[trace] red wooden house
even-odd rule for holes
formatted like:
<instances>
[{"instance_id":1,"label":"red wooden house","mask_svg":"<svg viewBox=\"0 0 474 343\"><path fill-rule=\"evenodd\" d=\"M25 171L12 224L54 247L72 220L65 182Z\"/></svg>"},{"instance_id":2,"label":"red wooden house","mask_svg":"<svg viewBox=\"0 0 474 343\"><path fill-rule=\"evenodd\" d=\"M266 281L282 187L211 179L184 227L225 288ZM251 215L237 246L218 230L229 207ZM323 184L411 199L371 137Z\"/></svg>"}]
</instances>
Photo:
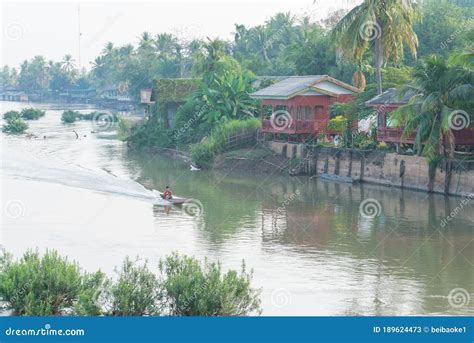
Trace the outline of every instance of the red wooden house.
<instances>
[{"instance_id":1,"label":"red wooden house","mask_svg":"<svg viewBox=\"0 0 474 343\"><path fill-rule=\"evenodd\" d=\"M366 102L365 105L371 107L376 108L377 112L377 140L396 144L404 143L413 144L416 136L416 132L402 141L401 137L404 129L403 127L398 127L391 122L389 113L401 106L408 103L413 94L408 93L403 96L400 96L395 88L390 88L388 90ZM456 145L474 145L474 130L467 128L459 130L453 130Z\"/></svg>"},{"instance_id":2,"label":"red wooden house","mask_svg":"<svg viewBox=\"0 0 474 343\"><path fill-rule=\"evenodd\" d=\"M314 136L321 132L331 134L335 133L327 130L327 125L330 119L329 110L330 105L337 102L348 102L352 100L353 95L360 91L352 86L326 75L312 75L310 76L292 76L284 79L272 85L251 94L252 98L261 99L263 108L261 115L262 119L262 132L266 133L281 134L290 134L297 135L302 139L308 136ZM353 127L357 128L357 122L353 122Z\"/></svg>"}]
</instances>

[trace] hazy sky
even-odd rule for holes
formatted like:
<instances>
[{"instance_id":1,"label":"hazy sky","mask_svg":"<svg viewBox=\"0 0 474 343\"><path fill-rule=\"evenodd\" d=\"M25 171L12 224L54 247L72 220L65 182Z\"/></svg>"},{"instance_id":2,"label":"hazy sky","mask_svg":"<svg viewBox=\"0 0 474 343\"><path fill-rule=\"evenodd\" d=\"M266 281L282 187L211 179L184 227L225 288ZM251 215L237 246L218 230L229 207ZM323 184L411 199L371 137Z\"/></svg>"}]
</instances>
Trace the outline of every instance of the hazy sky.
<instances>
[{"instance_id":1,"label":"hazy sky","mask_svg":"<svg viewBox=\"0 0 474 343\"><path fill-rule=\"evenodd\" d=\"M260 24L277 12L291 12L298 16L308 15L317 20L323 18L331 11L341 8L351 8L361 1L353 0L238 0L204 0L184 0L172 1L156 0L143 2L121 1L78 1L47 2L39 1L19 2L3 2L1 6L2 14L2 65L18 66L23 60L31 58L36 55L44 55L47 59L60 60L66 54L72 54L78 66L79 62L79 17L78 12L80 8L80 26L81 36L80 45L81 65L89 69L90 63L100 52L106 43L110 41L117 45L129 43L137 43L139 35L146 30L154 35L161 32L173 32L183 39L190 39L200 37L210 37L231 38L235 23L253 26Z\"/></svg>"}]
</instances>

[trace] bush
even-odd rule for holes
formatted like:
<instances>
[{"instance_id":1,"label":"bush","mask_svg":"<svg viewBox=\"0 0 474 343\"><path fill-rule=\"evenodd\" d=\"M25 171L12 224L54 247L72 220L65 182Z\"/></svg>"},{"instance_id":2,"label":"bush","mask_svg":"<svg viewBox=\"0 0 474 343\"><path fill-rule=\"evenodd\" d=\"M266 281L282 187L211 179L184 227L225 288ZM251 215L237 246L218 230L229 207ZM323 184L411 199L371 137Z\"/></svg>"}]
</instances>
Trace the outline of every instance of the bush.
<instances>
[{"instance_id":1,"label":"bush","mask_svg":"<svg viewBox=\"0 0 474 343\"><path fill-rule=\"evenodd\" d=\"M126 258L122 265L121 269L116 271L118 274L118 280L112 285L108 295L108 303L110 303L110 308L107 312L107 315L116 316L151 316L160 314L159 293L159 287L157 277L148 268L146 263L140 266L128 258Z\"/></svg>"},{"instance_id":2,"label":"bush","mask_svg":"<svg viewBox=\"0 0 474 343\"><path fill-rule=\"evenodd\" d=\"M126 140L129 136L131 132L132 126L133 128L133 123L131 120L121 117L118 120L118 138L123 141Z\"/></svg>"},{"instance_id":3,"label":"bush","mask_svg":"<svg viewBox=\"0 0 474 343\"><path fill-rule=\"evenodd\" d=\"M55 251L48 251L41 257L38 252L27 251L19 261L12 261L8 254L3 256L0 277L0 296L10 309L17 315L42 316L63 314L66 308L71 308L83 292L92 293L96 291L91 284L84 282L85 278L78 265L62 257ZM101 278L98 273L95 278Z\"/></svg>"},{"instance_id":4,"label":"bush","mask_svg":"<svg viewBox=\"0 0 474 343\"><path fill-rule=\"evenodd\" d=\"M27 251L20 260L14 262L9 254L0 255L0 298L8 309L12 309L14 315L44 316L59 315L96 316L102 315L115 316L150 316L165 313L171 315L206 315L210 316L225 315L245 315L253 312L260 313L259 291L250 287L253 272L247 273L243 264L240 274L231 270L224 274L219 264L206 262L202 263L193 258L173 254L159 262L160 276L156 275L148 269L146 262L141 264L126 258L117 273L117 279L112 281L99 271L95 273L83 273L77 264L61 256L55 251L48 251L41 257L38 252Z\"/></svg>"},{"instance_id":5,"label":"bush","mask_svg":"<svg viewBox=\"0 0 474 343\"><path fill-rule=\"evenodd\" d=\"M249 132L254 133L261 125L260 119L255 118L251 118L244 120L230 120L223 123L214 130L209 137L204 138L201 142L190 146L191 156L194 162L201 167L208 167L212 164L214 155L224 152L228 150L228 137L243 133Z\"/></svg>"},{"instance_id":6,"label":"bush","mask_svg":"<svg viewBox=\"0 0 474 343\"><path fill-rule=\"evenodd\" d=\"M20 118L13 117L9 119L8 119L6 123L7 124L4 124L2 128L3 132L11 133L14 134L21 134L25 132L28 128L28 124L23 120Z\"/></svg>"},{"instance_id":7,"label":"bush","mask_svg":"<svg viewBox=\"0 0 474 343\"><path fill-rule=\"evenodd\" d=\"M17 111L11 110L13 111L9 111L3 114L3 118L6 120L15 119L20 119L20 113Z\"/></svg>"},{"instance_id":8,"label":"bush","mask_svg":"<svg viewBox=\"0 0 474 343\"><path fill-rule=\"evenodd\" d=\"M62 122L67 123L73 123L78 119L80 115L78 112L70 110L67 110L63 112L61 118Z\"/></svg>"},{"instance_id":9,"label":"bush","mask_svg":"<svg viewBox=\"0 0 474 343\"><path fill-rule=\"evenodd\" d=\"M362 132L360 132L355 135L354 134L353 141L354 147L362 149L374 149L377 143L375 140L375 143L373 139L369 134Z\"/></svg>"},{"instance_id":10,"label":"bush","mask_svg":"<svg viewBox=\"0 0 474 343\"><path fill-rule=\"evenodd\" d=\"M334 118L329 120L327 127L329 130L334 131L341 134L345 132L348 126L348 120L344 117L340 115L339 115Z\"/></svg>"},{"instance_id":11,"label":"bush","mask_svg":"<svg viewBox=\"0 0 474 343\"><path fill-rule=\"evenodd\" d=\"M199 167L208 168L213 164L215 150L213 142L205 138L201 143L190 145L191 158Z\"/></svg>"},{"instance_id":12,"label":"bush","mask_svg":"<svg viewBox=\"0 0 474 343\"><path fill-rule=\"evenodd\" d=\"M160 262L162 293L162 298L166 305L170 315L185 316L240 316L249 314L253 312L261 313L259 295L260 291L251 288L252 272L247 273L243 263L240 274L231 270L223 275L220 264L210 263L206 260L202 263L192 257L180 256L175 253Z\"/></svg>"},{"instance_id":13,"label":"bush","mask_svg":"<svg viewBox=\"0 0 474 343\"><path fill-rule=\"evenodd\" d=\"M387 150L388 148L387 144L383 141L382 140L379 144L378 142L377 149L382 150Z\"/></svg>"},{"instance_id":14,"label":"bush","mask_svg":"<svg viewBox=\"0 0 474 343\"><path fill-rule=\"evenodd\" d=\"M27 109L23 109L20 114L23 119L28 120L36 120L45 115L45 112L42 110L31 108L25 108Z\"/></svg>"}]
</instances>

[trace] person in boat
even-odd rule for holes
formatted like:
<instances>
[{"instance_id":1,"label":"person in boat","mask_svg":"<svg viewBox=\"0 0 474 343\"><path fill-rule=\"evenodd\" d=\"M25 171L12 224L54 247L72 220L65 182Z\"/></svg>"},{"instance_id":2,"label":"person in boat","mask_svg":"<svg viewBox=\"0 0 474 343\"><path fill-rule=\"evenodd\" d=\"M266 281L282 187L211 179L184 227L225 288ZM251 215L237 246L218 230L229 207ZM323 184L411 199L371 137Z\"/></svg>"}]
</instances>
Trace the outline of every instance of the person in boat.
<instances>
[{"instance_id":1,"label":"person in boat","mask_svg":"<svg viewBox=\"0 0 474 343\"><path fill-rule=\"evenodd\" d=\"M173 194L172 191L169 186L166 186L165 190L162 195L162 198L166 200L171 200L173 198Z\"/></svg>"}]
</instances>

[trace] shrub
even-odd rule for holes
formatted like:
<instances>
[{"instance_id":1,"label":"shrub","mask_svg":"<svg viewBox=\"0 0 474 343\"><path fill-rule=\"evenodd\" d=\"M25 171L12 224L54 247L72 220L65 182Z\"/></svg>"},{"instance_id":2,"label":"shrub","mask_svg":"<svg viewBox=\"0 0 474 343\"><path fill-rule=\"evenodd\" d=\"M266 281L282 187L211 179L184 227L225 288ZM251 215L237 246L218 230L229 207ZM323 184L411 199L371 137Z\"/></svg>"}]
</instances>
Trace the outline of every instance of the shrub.
<instances>
[{"instance_id":1,"label":"shrub","mask_svg":"<svg viewBox=\"0 0 474 343\"><path fill-rule=\"evenodd\" d=\"M117 316L151 316L160 314L159 293L159 289L157 277L149 270L146 263L139 265L128 258L126 258L122 265L120 270L115 270L118 274L118 279L111 287L107 297L110 308L107 312L108 315Z\"/></svg>"},{"instance_id":2,"label":"shrub","mask_svg":"<svg viewBox=\"0 0 474 343\"><path fill-rule=\"evenodd\" d=\"M362 132L360 132L355 135L354 134L353 141L354 147L362 149L371 149L375 147L376 143L373 139L369 134Z\"/></svg>"},{"instance_id":3,"label":"shrub","mask_svg":"<svg viewBox=\"0 0 474 343\"><path fill-rule=\"evenodd\" d=\"M84 282L85 278L77 264L62 257L55 251L48 251L41 257L38 252L27 251L19 261L12 261L9 255L3 255L0 277L0 297L6 302L8 307L13 310L15 314L35 316L58 315L63 314L65 309L71 308L83 292L90 293L95 291L90 283ZM99 273L94 278L100 278Z\"/></svg>"},{"instance_id":4,"label":"shrub","mask_svg":"<svg viewBox=\"0 0 474 343\"><path fill-rule=\"evenodd\" d=\"M131 132L132 126L133 128L133 123L131 120L121 117L118 120L118 138L123 141L127 139L129 136Z\"/></svg>"},{"instance_id":5,"label":"shrub","mask_svg":"<svg viewBox=\"0 0 474 343\"><path fill-rule=\"evenodd\" d=\"M382 140L379 144L378 142L377 149L382 150L386 150L388 148L387 144L383 141Z\"/></svg>"},{"instance_id":6,"label":"shrub","mask_svg":"<svg viewBox=\"0 0 474 343\"><path fill-rule=\"evenodd\" d=\"M28 124L23 120L20 118L12 117L6 121L6 125L5 123L2 128L3 132L5 132L15 134L21 134L25 132L28 128Z\"/></svg>"},{"instance_id":7,"label":"shrub","mask_svg":"<svg viewBox=\"0 0 474 343\"><path fill-rule=\"evenodd\" d=\"M45 115L45 113L43 110L31 108L25 108L27 109L22 109L22 110L20 114L23 119L28 120L36 120Z\"/></svg>"},{"instance_id":8,"label":"shrub","mask_svg":"<svg viewBox=\"0 0 474 343\"><path fill-rule=\"evenodd\" d=\"M213 142L206 138L200 143L191 145L190 147L191 157L194 162L200 167L208 168L212 165L214 158L214 152L215 150Z\"/></svg>"},{"instance_id":9,"label":"shrub","mask_svg":"<svg viewBox=\"0 0 474 343\"><path fill-rule=\"evenodd\" d=\"M67 123L73 123L78 119L80 115L78 112L70 110L67 110L63 112L61 118L62 122Z\"/></svg>"},{"instance_id":10,"label":"shrub","mask_svg":"<svg viewBox=\"0 0 474 343\"><path fill-rule=\"evenodd\" d=\"M339 115L334 118L329 120L327 127L330 130L337 132L341 134L346 131L348 124L348 120L344 117L340 115Z\"/></svg>"},{"instance_id":11,"label":"shrub","mask_svg":"<svg viewBox=\"0 0 474 343\"><path fill-rule=\"evenodd\" d=\"M91 274L84 274L82 282L82 288L72 309L72 314L78 316L98 316L104 314L103 306L110 282L101 271Z\"/></svg>"},{"instance_id":12,"label":"shrub","mask_svg":"<svg viewBox=\"0 0 474 343\"><path fill-rule=\"evenodd\" d=\"M228 142L229 137L242 133L247 133L249 132L253 134L261 125L260 119L255 118L252 118L244 120L230 120L226 121L215 129L210 136L205 138L199 143L190 146L192 160L200 167L209 167L212 163L214 155L227 151L229 149ZM244 145L245 141L241 144Z\"/></svg>"},{"instance_id":13,"label":"shrub","mask_svg":"<svg viewBox=\"0 0 474 343\"><path fill-rule=\"evenodd\" d=\"M20 113L17 111L11 110L13 111L9 111L3 114L3 118L6 120L13 119L19 119L20 117Z\"/></svg>"},{"instance_id":14,"label":"shrub","mask_svg":"<svg viewBox=\"0 0 474 343\"><path fill-rule=\"evenodd\" d=\"M175 253L160 262L162 293L162 298L170 315L185 316L240 316L249 314L253 312L260 313L259 290L252 289L250 285L253 272L247 273L243 263L240 274L232 270L224 274L221 269L220 264L210 263L206 260L202 263L192 257L180 256Z\"/></svg>"}]
</instances>

